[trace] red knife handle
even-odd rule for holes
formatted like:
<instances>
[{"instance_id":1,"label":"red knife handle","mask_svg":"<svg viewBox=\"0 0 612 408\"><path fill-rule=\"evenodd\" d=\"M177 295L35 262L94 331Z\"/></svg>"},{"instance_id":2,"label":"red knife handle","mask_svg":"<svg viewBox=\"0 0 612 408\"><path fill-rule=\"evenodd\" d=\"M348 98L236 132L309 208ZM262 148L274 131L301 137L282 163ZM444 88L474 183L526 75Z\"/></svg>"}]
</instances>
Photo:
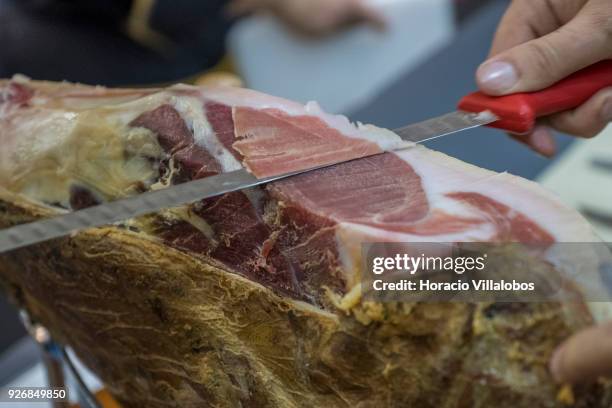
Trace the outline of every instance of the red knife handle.
<instances>
[{"instance_id":1,"label":"red knife handle","mask_svg":"<svg viewBox=\"0 0 612 408\"><path fill-rule=\"evenodd\" d=\"M534 128L536 118L578 107L601 89L612 86L612 60L605 60L578 71L553 85L540 91L525 93L518 93L510 95L497 97L486 95L480 92L471 93L460 100L458 106L460 110L477 113L487 110L492 112L500 119L487 126L503 129L510 132L519 134L528 133Z\"/></svg>"}]
</instances>

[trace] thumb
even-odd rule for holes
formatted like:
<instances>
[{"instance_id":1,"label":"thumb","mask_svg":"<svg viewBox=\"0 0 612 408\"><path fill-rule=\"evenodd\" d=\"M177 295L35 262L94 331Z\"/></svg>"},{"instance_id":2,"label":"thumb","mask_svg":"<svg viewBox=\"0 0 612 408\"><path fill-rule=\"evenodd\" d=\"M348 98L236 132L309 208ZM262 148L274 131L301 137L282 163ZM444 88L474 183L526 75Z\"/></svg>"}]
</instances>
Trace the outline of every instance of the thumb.
<instances>
[{"instance_id":1,"label":"thumb","mask_svg":"<svg viewBox=\"0 0 612 408\"><path fill-rule=\"evenodd\" d=\"M571 21L557 30L542 37L521 44L494 56L479 67L476 74L478 86L483 92L493 95L502 95L519 92L535 91L548 87L569 75L585 67L612 56L610 29L608 19L595 18L593 13L587 13L583 11Z\"/></svg>"},{"instance_id":2,"label":"thumb","mask_svg":"<svg viewBox=\"0 0 612 408\"><path fill-rule=\"evenodd\" d=\"M550 365L550 369L553 376L558 382L566 382L573 383L593 381L599 377L612 375L612 321L598 326L594 326L586 329L570 338L558 348L551 359Z\"/></svg>"}]
</instances>

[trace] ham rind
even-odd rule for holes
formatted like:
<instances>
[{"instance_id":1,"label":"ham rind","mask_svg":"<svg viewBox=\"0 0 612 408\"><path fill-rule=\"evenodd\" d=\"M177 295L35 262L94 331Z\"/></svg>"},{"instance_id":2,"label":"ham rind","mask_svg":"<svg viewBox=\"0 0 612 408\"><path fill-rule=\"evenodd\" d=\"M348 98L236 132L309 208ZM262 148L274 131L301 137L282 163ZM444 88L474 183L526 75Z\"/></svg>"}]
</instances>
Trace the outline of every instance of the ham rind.
<instances>
[{"instance_id":1,"label":"ham rind","mask_svg":"<svg viewBox=\"0 0 612 408\"><path fill-rule=\"evenodd\" d=\"M361 298L362 243L383 242L399 246L438 242L523 242L547 248L561 242L600 242L584 219L538 185L506 173L496 174L400 139L395 133L369 125L354 124L342 116L326 114L314 103L304 105L244 89L179 85L164 89L110 90L99 87L41 82L18 78L0 84L0 222L5 226L41 216L64 213L119 198L244 168L260 177L356 159L253 188L170 209L107 228L93 229L16 253L1 263L0 272L33 314L70 344L95 370L125 406L165 407L169 406L270 407L350 406L555 407L556 386L546 371L547 358L560 340L611 311L605 302L587 310L583 301L567 305L542 303L490 304L445 303L376 304ZM577 406L609 407L611 394L600 384L576 393ZM575 281L577 295L584 295L585 282Z\"/></svg>"}]
</instances>

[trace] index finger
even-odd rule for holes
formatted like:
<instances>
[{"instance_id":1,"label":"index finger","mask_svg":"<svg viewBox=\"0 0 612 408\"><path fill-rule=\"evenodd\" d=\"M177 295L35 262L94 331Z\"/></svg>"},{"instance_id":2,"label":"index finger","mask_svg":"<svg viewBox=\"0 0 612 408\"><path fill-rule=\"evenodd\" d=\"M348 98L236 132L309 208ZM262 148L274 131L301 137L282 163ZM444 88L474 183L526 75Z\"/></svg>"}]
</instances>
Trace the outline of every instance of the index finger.
<instances>
[{"instance_id":1,"label":"index finger","mask_svg":"<svg viewBox=\"0 0 612 408\"><path fill-rule=\"evenodd\" d=\"M552 32L568 22L579 12L587 0L554 0L548 1L514 0L506 11L499 24L490 50L489 57L529 41L543 36Z\"/></svg>"}]
</instances>

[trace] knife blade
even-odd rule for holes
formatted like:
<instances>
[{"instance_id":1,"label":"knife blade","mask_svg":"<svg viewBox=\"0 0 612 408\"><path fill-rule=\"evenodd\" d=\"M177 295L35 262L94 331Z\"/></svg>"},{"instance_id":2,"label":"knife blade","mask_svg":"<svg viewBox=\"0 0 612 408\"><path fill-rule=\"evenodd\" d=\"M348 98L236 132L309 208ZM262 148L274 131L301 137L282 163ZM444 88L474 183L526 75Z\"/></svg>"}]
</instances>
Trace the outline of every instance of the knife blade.
<instances>
[{"instance_id":1,"label":"knife blade","mask_svg":"<svg viewBox=\"0 0 612 408\"><path fill-rule=\"evenodd\" d=\"M493 97L476 92L466 96L458 104L459 110L431 119L400 128L395 131L402 139L418 143L484 125L502 129L515 133L526 133L532 129L538 117L578 107L599 90L612 85L612 61L604 61L584 69L542 91ZM338 164L334 162L285 174L263 178L258 178L243 169L191 181L159 190L146 192L139 195L113 201L57 216L0 230L0 253L71 234L79 230L111 224L164 209L186 204L267 183L310 171Z\"/></svg>"},{"instance_id":2,"label":"knife blade","mask_svg":"<svg viewBox=\"0 0 612 408\"><path fill-rule=\"evenodd\" d=\"M477 113L473 113L459 110L420 122L408 125L394 130L394 132L404 140L416 143L421 143L462 131L493 123L499 119L494 114L487 110Z\"/></svg>"}]
</instances>

